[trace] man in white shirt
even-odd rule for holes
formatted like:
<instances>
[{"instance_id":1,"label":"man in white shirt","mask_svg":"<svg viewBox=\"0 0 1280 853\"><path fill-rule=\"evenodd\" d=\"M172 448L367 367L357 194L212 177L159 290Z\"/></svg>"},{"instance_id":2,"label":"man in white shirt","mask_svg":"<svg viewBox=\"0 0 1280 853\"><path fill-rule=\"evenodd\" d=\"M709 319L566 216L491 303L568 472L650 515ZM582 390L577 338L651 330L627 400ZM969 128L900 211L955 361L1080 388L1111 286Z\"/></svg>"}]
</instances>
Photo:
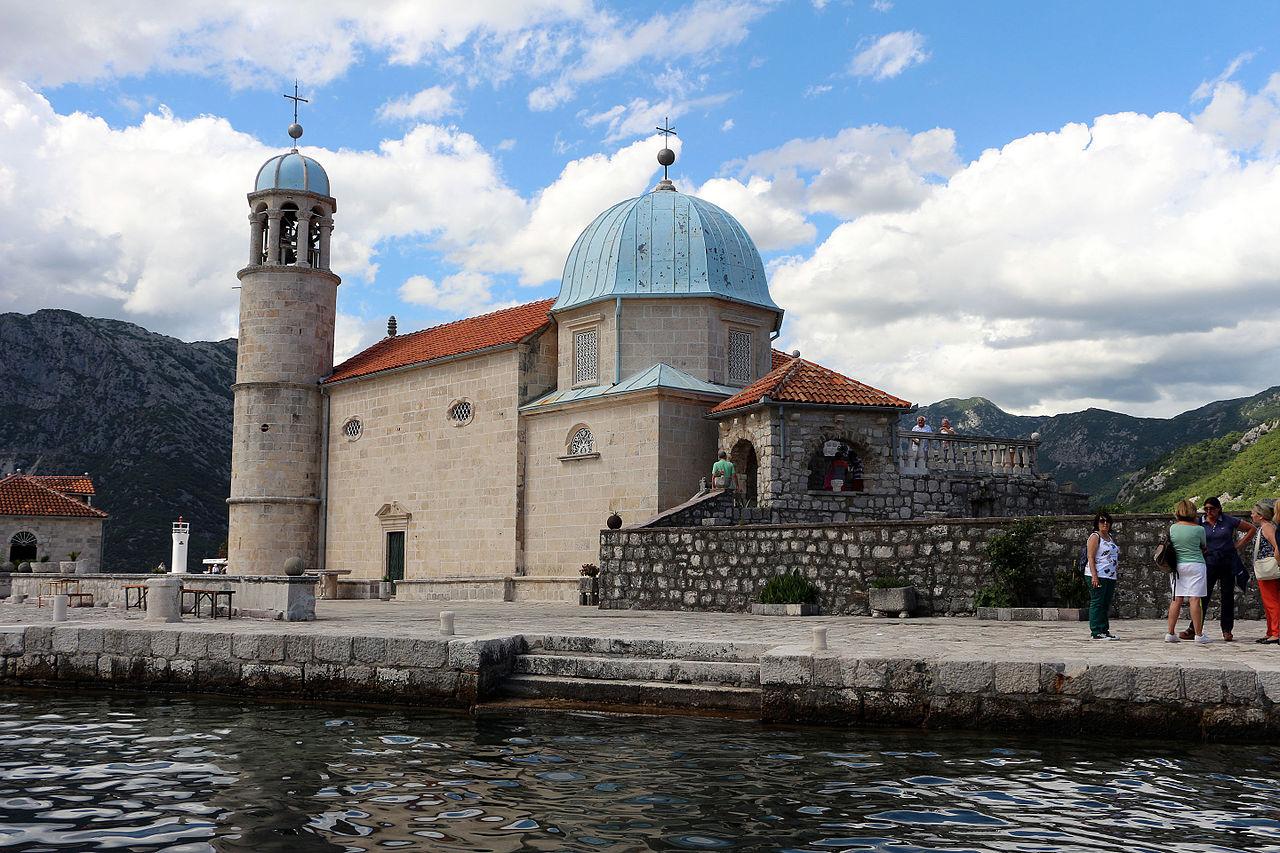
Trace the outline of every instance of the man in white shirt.
<instances>
[{"instance_id":1,"label":"man in white shirt","mask_svg":"<svg viewBox=\"0 0 1280 853\"><path fill-rule=\"evenodd\" d=\"M922 459L927 462L929 445L927 440L912 438L911 443L911 467L919 467ZM917 417L916 423L910 432L917 433L933 433L932 427L928 423L925 417L922 415Z\"/></svg>"}]
</instances>

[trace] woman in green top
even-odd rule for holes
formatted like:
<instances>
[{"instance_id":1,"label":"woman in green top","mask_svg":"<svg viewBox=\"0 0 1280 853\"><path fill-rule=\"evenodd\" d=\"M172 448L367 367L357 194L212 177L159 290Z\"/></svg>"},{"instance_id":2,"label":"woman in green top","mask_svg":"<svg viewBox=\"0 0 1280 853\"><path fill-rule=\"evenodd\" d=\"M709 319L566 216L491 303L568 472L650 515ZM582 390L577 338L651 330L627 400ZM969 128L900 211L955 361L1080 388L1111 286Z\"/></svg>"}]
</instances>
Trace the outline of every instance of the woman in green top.
<instances>
[{"instance_id":1,"label":"woman in green top","mask_svg":"<svg viewBox=\"0 0 1280 853\"><path fill-rule=\"evenodd\" d=\"M1205 561L1207 542L1205 530L1198 522L1196 504L1189 500L1181 500L1175 508L1176 522L1169 527L1169 538L1177 555L1177 568L1172 577L1172 599L1168 612L1168 631L1164 641L1172 643L1180 642L1175 630L1183 601L1187 601L1196 642L1203 644L1211 642L1203 633L1203 616L1202 599L1207 593L1207 571Z\"/></svg>"}]
</instances>

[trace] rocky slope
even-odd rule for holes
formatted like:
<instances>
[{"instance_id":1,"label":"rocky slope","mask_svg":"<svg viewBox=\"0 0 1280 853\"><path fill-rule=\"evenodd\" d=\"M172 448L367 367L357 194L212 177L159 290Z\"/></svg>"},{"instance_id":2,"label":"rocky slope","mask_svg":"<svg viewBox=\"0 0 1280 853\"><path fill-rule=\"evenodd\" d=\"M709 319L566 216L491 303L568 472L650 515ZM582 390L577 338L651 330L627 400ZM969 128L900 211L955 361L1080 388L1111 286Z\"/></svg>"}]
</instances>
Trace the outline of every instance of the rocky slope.
<instances>
[{"instance_id":1,"label":"rocky slope","mask_svg":"<svg viewBox=\"0 0 1280 853\"><path fill-rule=\"evenodd\" d=\"M1217 401L1168 419L1137 417L1099 409L1048 416L1013 416L984 398L946 399L920 409L936 430L943 417L949 417L959 431L1001 436L1027 436L1036 431L1042 436L1040 469L1062 482L1070 482L1094 496L1094 503L1113 502L1133 474L1181 447L1245 431L1280 417L1280 385L1246 398ZM910 426L912 418L903 417L903 426Z\"/></svg>"},{"instance_id":2,"label":"rocky slope","mask_svg":"<svg viewBox=\"0 0 1280 853\"><path fill-rule=\"evenodd\" d=\"M181 515L191 522L190 559L214 556L226 536L230 465L231 386L235 371L236 341L186 343L121 321L87 318L69 311L43 310L31 315L0 314L0 474L19 468L30 474L90 473L97 489L96 504L112 515L106 526L104 566L113 570L141 570L169 560L171 522Z\"/></svg>"}]
</instances>

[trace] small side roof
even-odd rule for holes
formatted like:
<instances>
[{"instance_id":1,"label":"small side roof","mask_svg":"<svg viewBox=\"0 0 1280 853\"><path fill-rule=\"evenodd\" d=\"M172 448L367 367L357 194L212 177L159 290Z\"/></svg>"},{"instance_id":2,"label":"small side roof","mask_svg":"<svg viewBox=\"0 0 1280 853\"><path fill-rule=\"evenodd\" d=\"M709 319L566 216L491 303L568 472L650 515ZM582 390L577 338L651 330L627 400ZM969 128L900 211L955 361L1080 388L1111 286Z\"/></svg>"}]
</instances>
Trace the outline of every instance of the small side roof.
<instances>
[{"instance_id":1,"label":"small side roof","mask_svg":"<svg viewBox=\"0 0 1280 853\"><path fill-rule=\"evenodd\" d=\"M549 310L554 300L546 299L398 336L389 336L336 366L324 385L406 366L469 353L507 344L516 344L550 324Z\"/></svg>"},{"instance_id":2,"label":"small side roof","mask_svg":"<svg viewBox=\"0 0 1280 853\"><path fill-rule=\"evenodd\" d=\"M553 391L521 407L521 411L539 410L555 404L594 398L609 397L650 389L659 388L680 391L687 391L714 396L725 396L734 393L737 389L708 382L664 363L657 363L627 378L615 385L606 384L561 391Z\"/></svg>"},{"instance_id":3,"label":"small side roof","mask_svg":"<svg viewBox=\"0 0 1280 853\"><path fill-rule=\"evenodd\" d=\"M810 361L800 358L794 358L774 350L772 356L775 367L768 374L712 408L709 414L716 416L762 403L794 403L848 407L911 409L914 404Z\"/></svg>"},{"instance_id":4,"label":"small side roof","mask_svg":"<svg viewBox=\"0 0 1280 853\"><path fill-rule=\"evenodd\" d=\"M107 518L108 514L97 508L87 505L41 483L34 477L19 474L15 474L0 480L0 515L73 517L92 518Z\"/></svg>"}]
</instances>

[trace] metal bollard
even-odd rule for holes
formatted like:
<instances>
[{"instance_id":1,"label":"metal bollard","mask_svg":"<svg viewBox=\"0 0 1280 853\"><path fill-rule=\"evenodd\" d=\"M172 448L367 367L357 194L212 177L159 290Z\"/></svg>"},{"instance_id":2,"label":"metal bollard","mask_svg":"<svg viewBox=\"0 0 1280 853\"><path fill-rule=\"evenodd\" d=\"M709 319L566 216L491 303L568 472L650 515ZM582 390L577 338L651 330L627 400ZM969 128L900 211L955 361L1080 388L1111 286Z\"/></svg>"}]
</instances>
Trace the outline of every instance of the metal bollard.
<instances>
[{"instance_id":1,"label":"metal bollard","mask_svg":"<svg viewBox=\"0 0 1280 853\"><path fill-rule=\"evenodd\" d=\"M814 627L812 630L812 651L824 651L828 649L828 628L824 627Z\"/></svg>"},{"instance_id":2,"label":"metal bollard","mask_svg":"<svg viewBox=\"0 0 1280 853\"><path fill-rule=\"evenodd\" d=\"M453 611L441 611L439 615L440 623L440 631L442 635L451 636L455 634L454 615Z\"/></svg>"},{"instance_id":3,"label":"metal bollard","mask_svg":"<svg viewBox=\"0 0 1280 853\"><path fill-rule=\"evenodd\" d=\"M67 612L69 600L68 596L63 594L53 596L53 608L52 621L57 622L63 622L67 620Z\"/></svg>"}]
</instances>

